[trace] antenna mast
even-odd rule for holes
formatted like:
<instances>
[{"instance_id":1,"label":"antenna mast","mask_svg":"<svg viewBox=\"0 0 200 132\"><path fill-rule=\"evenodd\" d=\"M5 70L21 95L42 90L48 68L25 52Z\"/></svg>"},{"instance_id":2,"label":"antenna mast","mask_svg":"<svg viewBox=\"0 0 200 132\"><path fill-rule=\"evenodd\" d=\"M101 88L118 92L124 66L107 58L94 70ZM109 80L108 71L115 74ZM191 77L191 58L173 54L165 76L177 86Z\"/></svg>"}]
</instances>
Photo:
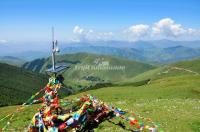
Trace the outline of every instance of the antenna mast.
<instances>
[{"instance_id":1,"label":"antenna mast","mask_svg":"<svg viewBox=\"0 0 200 132\"><path fill-rule=\"evenodd\" d=\"M56 75L61 73L65 70L71 67L67 64L63 64L58 66L58 64L56 67L56 60L55 59L56 53L60 53L58 52L60 51L58 47L58 44L57 39L55 42L54 37L54 27L52 27L52 68L46 70L47 73L51 75L53 74L56 78Z\"/></svg>"},{"instance_id":2,"label":"antenna mast","mask_svg":"<svg viewBox=\"0 0 200 132\"><path fill-rule=\"evenodd\" d=\"M56 51L55 44L57 45L57 40L55 43L54 38L54 27L52 27L52 70L55 71L55 55Z\"/></svg>"}]
</instances>

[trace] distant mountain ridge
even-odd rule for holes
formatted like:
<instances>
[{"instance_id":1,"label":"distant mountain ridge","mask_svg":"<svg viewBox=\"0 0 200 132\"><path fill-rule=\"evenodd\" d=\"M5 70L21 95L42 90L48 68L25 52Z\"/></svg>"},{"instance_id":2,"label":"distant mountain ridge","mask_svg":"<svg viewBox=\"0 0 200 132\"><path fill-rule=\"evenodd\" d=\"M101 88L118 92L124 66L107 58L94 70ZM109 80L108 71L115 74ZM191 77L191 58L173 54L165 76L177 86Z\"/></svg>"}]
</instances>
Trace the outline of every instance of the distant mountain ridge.
<instances>
[{"instance_id":1,"label":"distant mountain ridge","mask_svg":"<svg viewBox=\"0 0 200 132\"><path fill-rule=\"evenodd\" d=\"M11 56L3 56L1 57L0 55L0 62L3 63L4 63L16 66L20 66L25 63L25 60L23 60L19 58Z\"/></svg>"},{"instance_id":2,"label":"distant mountain ridge","mask_svg":"<svg viewBox=\"0 0 200 132\"><path fill-rule=\"evenodd\" d=\"M144 47L140 49L130 48L118 48L112 47L92 46L88 46L86 47L68 47L63 49L62 53L77 53L82 52L98 54L103 55L107 55L114 56L131 60L135 60L143 62L152 63L167 63L179 61L183 60L192 59L200 56L200 49L196 49L182 46L178 46L165 48L154 48L153 46L149 46L152 48L145 49Z\"/></svg>"},{"instance_id":3,"label":"distant mountain ridge","mask_svg":"<svg viewBox=\"0 0 200 132\"><path fill-rule=\"evenodd\" d=\"M63 49L61 53L65 54L68 53L66 54L73 53L71 54L76 53L77 53L81 52L97 54L102 55L107 55L119 57L132 60L137 60L144 61L145 59L145 58L141 52L141 51L136 49L130 48L119 48L111 47L95 46L87 46L83 47L67 47Z\"/></svg>"},{"instance_id":4,"label":"distant mountain ridge","mask_svg":"<svg viewBox=\"0 0 200 132\"><path fill-rule=\"evenodd\" d=\"M160 64L165 63L169 63L177 61L185 60L195 58L200 56L200 41L182 41L162 40L156 40L152 41L138 41L134 42L120 41L108 41L86 42L68 42L70 43L60 42L59 45L62 54L77 53L81 52L92 53L102 55L108 55L112 56L119 57L131 60L135 60L143 62L152 63L158 63ZM48 48L50 44L45 43L46 47L46 51L44 44L42 47L43 50L38 51L33 49L26 51L19 52L19 46L17 52L14 51L16 50L9 50L9 51L8 55L20 58L24 60L29 61L39 58L47 57L50 56L50 48ZM0 51L0 55L2 56L1 54L5 54L8 45L7 45L0 49L1 53ZM38 45L37 49L39 49L40 46ZM12 51L14 53L9 53ZM33 46L30 47L33 48ZM25 47L22 48L25 49ZM12 49L14 48L13 46Z\"/></svg>"},{"instance_id":5,"label":"distant mountain ridge","mask_svg":"<svg viewBox=\"0 0 200 132\"><path fill-rule=\"evenodd\" d=\"M128 48L143 49L160 48L165 48L179 46L179 45L181 46L193 48L200 48L200 40L192 41L179 41L163 39L161 40L151 40L147 41L142 40L134 41L95 41L89 42L91 41L81 42L71 42L65 43L67 42L62 42L63 47L61 48L68 47L75 47L92 46L100 46L107 47L124 48Z\"/></svg>"}]
</instances>

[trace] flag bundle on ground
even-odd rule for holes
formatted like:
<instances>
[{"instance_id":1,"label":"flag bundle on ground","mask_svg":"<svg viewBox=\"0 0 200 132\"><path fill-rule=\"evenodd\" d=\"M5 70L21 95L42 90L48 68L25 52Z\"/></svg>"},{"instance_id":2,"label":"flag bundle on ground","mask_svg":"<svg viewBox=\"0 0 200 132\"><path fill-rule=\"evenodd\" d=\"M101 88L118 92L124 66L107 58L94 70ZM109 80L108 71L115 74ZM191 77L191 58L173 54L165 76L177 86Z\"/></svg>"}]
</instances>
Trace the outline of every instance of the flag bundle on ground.
<instances>
[{"instance_id":1,"label":"flag bundle on ground","mask_svg":"<svg viewBox=\"0 0 200 132\"><path fill-rule=\"evenodd\" d=\"M29 127L29 131L36 131L53 132L78 131L92 131L97 128L99 124L106 120L112 123L116 124L125 130L134 131L134 132L145 131L155 132L160 131L158 125L153 122L150 118L145 118L139 115L126 116L127 112L115 107L109 105L95 97L91 95L85 95L75 100L67 101L59 101L58 95L58 91L61 87L61 82L56 77L51 77L44 91L44 96L36 101L37 100L30 99L35 102L42 101L42 106L38 112L33 117L31 123ZM118 123L115 122L118 121Z\"/></svg>"}]
</instances>

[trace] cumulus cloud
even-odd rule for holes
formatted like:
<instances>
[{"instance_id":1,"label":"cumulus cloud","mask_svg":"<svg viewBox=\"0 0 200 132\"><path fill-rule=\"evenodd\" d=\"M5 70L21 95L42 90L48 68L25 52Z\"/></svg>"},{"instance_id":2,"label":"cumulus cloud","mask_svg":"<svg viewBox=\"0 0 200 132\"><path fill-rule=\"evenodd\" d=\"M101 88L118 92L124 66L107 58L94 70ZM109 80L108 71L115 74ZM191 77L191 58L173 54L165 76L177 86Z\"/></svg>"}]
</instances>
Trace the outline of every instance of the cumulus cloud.
<instances>
[{"instance_id":1,"label":"cumulus cloud","mask_svg":"<svg viewBox=\"0 0 200 132\"><path fill-rule=\"evenodd\" d=\"M137 25L133 25L124 30L124 32L123 32L125 36L124 36L126 39L133 40L141 39L146 37L147 35L148 37L150 27L149 25L139 24Z\"/></svg>"},{"instance_id":2,"label":"cumulus cloud","mask_svg":"<svg viewBox=\"0 0 200 132\"><path fill-rule=\"evenodd\" d=\"M138 40L147 40L164 39L189 40L199 39L200 35L200 30L198 29L187 28L182 26L182 25L177 23L173 20L170 18L164 18L150 25L139 24L137 25L133 25L125 29L125 33L127 40L131 41Z\"/></svg>"},{"instance_id":3,"label":"cumulus cloud","mask_svg":"<svg viewBox=\"0 0 200 132\"><path fill-rule=\"evenodd\" d=\"M161 35L169 37L178 37L186 32L186 31L182 26L181 24L178 24L174 22L171 18L166 18L162 19L154 24L152 28L152 33L156 35Z\"/></svg>"},{"instance_id":4,"label":"cumulus cloud","mask_svg":"<svg viewBox=\"0 0 200 132\"><path fill-rule=\"evenodd\" d=\"M138 25L134 25L128 28L129 29L124 32L129 32L134 34L138 36L140 36L144 35L148 32L149 26L147 25L140 24Z\"/></svg>"},{"instance_id":5,"label":"cumulus cloud","mask_svg":"<svg viewBox=\"0 0 200 132\"><path fill-rule=\"evenodd\" d=\"M0 38L0 43L7 43L7 40L1 39Z\"/></svg>"},{"instance_id":6,"label":"cumulus cloud","mask_svg":"<svg viewBox=\"0 0 200 132\"><path fill-rule=\"evenodd\" d=\"M128 41L147 40L165 39L176 40L196 40L200 38L200 29L188 28L185 27L180 24L175 22L173 19L169 18L164 18L162 19L149 25L145 24L140 24L132 25L118 32L97 32L92 29L86 29L82 28L79 26L75 26L73 30L73 32L76 36L77 39L81 41L82 40L94 41L103 40L121 40Z\"/></svg>"},{"instance_id":7,"label":"cumulus cloud","mask_svg":"<svg viewBox=\"0 0 200 132\"><path fill-rule=\"evenodd\" d=\"M113 35L113 33L111 32L97 32L92 29L86 29L80 27L80 26L76 26L73 28L73 32L75 35L75 39L72 40L77 41L92 41L107 40L111 40L111 39Z\"/></svg>"}]
</instances>

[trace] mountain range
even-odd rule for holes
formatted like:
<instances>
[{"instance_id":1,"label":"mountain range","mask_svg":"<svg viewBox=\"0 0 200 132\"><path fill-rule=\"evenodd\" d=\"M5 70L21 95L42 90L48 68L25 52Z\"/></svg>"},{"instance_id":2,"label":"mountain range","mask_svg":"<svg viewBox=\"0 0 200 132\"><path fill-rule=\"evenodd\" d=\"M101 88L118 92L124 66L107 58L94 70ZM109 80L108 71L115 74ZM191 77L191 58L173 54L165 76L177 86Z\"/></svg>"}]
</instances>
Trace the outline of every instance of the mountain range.
<instances>
[{"instance_id":1,"label":"mountain range","mask_svg":"<svg viewBox=\"0 0 200 132\"><path fill-rule=\"evenodd\" d=\"M61 55L62 54L67 54L83 52L103 55L107 55L124 58L126 59L133 60L155 64L159 64L168 63L184 60L195 58L200 56L200 41L182 41L160 40L156 40L154 41L138 41L134 42L120 41L110 41L88 42L70 42L72 43L60 42ZM13 56L21 59L26 61L30 61L39 58L47 57L51 55L49 54L50 48L50 44L45 43L43 44L39 43L39 44L35 43L35 47L37 47L38 48L34 49L34 44L28 45L29 44L23 46L25 47L21 52L19 47L17 47L15 51L15 46L12 47L8 45L1 45L0 54L0 56ZM42 48L39 50L38 46ZM11 50L6 50L9 48Z\"/></svg>"},{"instance_id":2,"label":"mountain range","mask_svg":"<svg viewBox=\"0 0 200 132\"><path fill-rule=\"evenodd\" d=\"M64 72L63 74L66 79L65 80L65 84L75 87L79 89L85 87L87 87L94 84L101 83L111 83L130 78L135 76L148 70L156 68L155 67L155 66L148 64L143 63L136 61L113 57L102 55L83 53L77 53L75 54L68 54L57 56L56 58L58 65L63 63L66 64L71 65L71 68ZM45 70L51 67L52 67L51 61L51 57L47 58L38 59L25 63L22 67L25 69L41 73L45 73Z\"/></svg>"}]
</instances>

